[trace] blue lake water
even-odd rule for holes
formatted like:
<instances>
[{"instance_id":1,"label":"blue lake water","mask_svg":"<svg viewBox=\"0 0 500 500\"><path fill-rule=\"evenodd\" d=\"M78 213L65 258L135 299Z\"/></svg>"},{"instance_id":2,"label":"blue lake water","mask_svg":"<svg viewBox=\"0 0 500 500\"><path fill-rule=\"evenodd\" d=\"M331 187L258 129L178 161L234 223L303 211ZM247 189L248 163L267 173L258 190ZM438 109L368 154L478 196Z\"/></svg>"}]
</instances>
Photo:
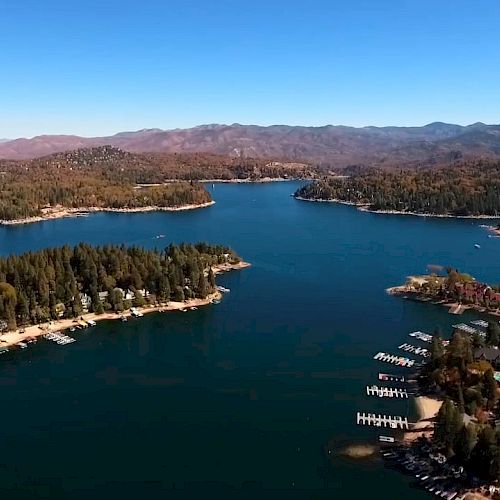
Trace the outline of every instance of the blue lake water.
<instances>
[{"instance_id":1,"label":"blue lake water","mask_svg":"<svg viewBox=\"0 0 500 500\"><path fill-rule=\"evenodd\" d=\"M85 333L76 333L78 342L64 347L44 341L22 352L10 353L0 359L0 492L3 498L97 499L150 497L185 498L339 498L342 493L352 497L424 499L428 495L411 486L411 479L385 468L378 456L360 460L345 458L340 452L347 444L376 442L377 430L355 426L356 410L415 416L411 402L373 399L365 395L365 385L375 383L377 372L392 369L371 359L377 350L393 351L415 328L430 331L439 324L446 332L456 319L438 306L418 304L387 296L384 289L404 281L406 275L425 272L427 264L452 265L485 281L500 282L500 239L490 238L478 221L365 214L347 206L296 201L290 196L298 183L276 183L263 185L216 184L212 190L216 205L206 209L179 213L97 214L84 218L59 220L24 226L0 228L0 254L6 254L77 242L134 244L152 247L185 240L230 244L253 268L219 277L218 282L232 289L221 304L187 313L153 314L128 323L102 322ZM335 449L331 465L325 460L322 447L329 441ZM461 320L472 320L478 316L467 312Z\"/></svg>"}]
</instances>

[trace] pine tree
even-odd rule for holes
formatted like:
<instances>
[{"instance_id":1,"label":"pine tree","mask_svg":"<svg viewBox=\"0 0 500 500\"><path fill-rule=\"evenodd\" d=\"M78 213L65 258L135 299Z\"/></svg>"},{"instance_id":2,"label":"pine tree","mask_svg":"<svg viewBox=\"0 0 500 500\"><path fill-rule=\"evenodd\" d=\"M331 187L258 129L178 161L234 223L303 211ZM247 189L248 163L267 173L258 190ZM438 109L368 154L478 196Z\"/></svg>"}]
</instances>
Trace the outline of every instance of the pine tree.
<instances>
[{"instance_id":1,"label":"pine tree","mask_svg":"<svg viewBox=\"0 0 500 500\"><path fill-rule=\"evenodd\" d=\"M500 341L500 327L497 322L490 321L488 325L486 332L486 345L491 346L498 346L498 345Z\"/></svg>"}]
</instances>

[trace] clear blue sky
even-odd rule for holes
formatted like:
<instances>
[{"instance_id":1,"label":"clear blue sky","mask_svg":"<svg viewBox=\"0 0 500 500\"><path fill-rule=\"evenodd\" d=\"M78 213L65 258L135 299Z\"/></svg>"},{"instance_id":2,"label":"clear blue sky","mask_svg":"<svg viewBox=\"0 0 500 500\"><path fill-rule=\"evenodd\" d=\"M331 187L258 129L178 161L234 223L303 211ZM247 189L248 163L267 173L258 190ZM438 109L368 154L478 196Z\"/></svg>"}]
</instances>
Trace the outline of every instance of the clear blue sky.
<instances>
[{"instance_id":1,"label":"clear blue sky","mask_svg":"<svg viewBox=\"0 0 500 500\"><path fill-rule=\"evenodd\" d=\"M325 124L368 125L420 125L437 120L465 124L477 121L500 123L500 0L208 0L0 0L0 137L31 136L44 133L72 133L91 136L152 127L166 128L187 127L205 123L233 123L321 125Z\"/></svg>"}]
</instances>

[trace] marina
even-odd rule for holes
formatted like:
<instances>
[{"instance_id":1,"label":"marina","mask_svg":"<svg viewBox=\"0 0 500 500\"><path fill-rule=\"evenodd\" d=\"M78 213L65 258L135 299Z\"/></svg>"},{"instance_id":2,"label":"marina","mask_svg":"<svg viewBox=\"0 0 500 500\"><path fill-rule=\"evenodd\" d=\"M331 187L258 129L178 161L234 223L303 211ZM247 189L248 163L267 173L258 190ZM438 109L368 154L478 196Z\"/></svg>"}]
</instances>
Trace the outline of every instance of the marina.
<instances>
[{"instance_id":1,"label":"marina","mask_svg":"<svg viewBox=\"0 0 500 500\"><path fill-rule=\"evenodd\" d=\"M388 354L384 352L378 352L373 358L373 359L392 364L399 366L410 368L415 365L415 360L410 359L405 357Z\"/></svg>"},{"instance_id":2,"label":"marina","mask_svg":"<svg viewBox=\"0 0 500 500\"><path fill-rule=\"evenodd\" d=\"M387 427L395 429L409 430L409 425L407 417L397 416L389 416L378 414L365 413L357 412L356 421L357 425L365 425L379 427Z\"/></svg>"},{"instance_id":3,"label":"marina","mask_svg":"<svg viewBox=\"0 0 500 500\"><path fill-rule=\"evenodd\" d=\"M367 395L372 396L382 397L389 398L408 398L408 394L406 389L385 387L380 387L376 385L366 386L366 391Z\"/></svg>"}]
</instances>

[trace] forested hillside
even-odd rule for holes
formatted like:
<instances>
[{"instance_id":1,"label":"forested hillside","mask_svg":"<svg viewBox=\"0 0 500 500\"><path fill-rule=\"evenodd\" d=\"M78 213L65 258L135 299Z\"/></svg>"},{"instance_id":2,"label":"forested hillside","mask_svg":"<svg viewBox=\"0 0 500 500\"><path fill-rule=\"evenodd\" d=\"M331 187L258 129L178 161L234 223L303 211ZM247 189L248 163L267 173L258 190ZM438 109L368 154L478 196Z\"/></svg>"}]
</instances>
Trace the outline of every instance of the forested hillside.
<instances>
[{"instance_id":1,"label":"forested hillside","mask_svg":"<svg viewBox=\"0 0 500 500\"><path fill-rule=\"evenodd\" d=\"M235 179L258 180L264 178L312 178L313 172L309 166L302 164L271 162L263 160L237 159L206 154L170 155L143 155L130 153L108 146L76 150L27 161L0 161L0 220L10 220L41 216L44 210L59 206L76 209L89 207L108 208L126 208L133 209L150 206L167 207L202 204L212 200L203 186L194 181L202 179ZM166 183L171 180L190 181L188 182Z\"/></svg>"},{"instance_id":2,"label":"forested hillside","mask_svg":"<svg viewBox=\"0 0 500 500\"><path fill-rule=\"evenodd\" d=\"M475 162L452 167L420 170L401 170L395 171L370 169L358 171L350 177L329 177L310 183L297 191L294 196L314 200L337 200L366 206L375 211L390 211L461 216L485 215L496 216L500 214L500 162Z\"/></svg>"},{"instance_id":3,"label":"forested hillside","mask_svg":"<svg viewBox=\"0 0 500 500\"><path fill-rule=\"evenodd\" d=\"M237 263L241 260L230 248L202 243L195 245L172 245L162 251L152 250L136 247L114 246L91 246L83 243L73 248L67 246L42 250L21 255L0 258L0 323L4 329L13 329L18 325L36 324L61 317L78 317L82 312L82 297L86 295L91 299L89 310L98 313L108 310L119 311L131 305L125 301L124 290L134 291L134 305L143 305L146 299L150 302L174 300L181 301L188 298L205 297L214 290L215 284L211 266L228 262Z\"/></svg>"}]
</instances>

